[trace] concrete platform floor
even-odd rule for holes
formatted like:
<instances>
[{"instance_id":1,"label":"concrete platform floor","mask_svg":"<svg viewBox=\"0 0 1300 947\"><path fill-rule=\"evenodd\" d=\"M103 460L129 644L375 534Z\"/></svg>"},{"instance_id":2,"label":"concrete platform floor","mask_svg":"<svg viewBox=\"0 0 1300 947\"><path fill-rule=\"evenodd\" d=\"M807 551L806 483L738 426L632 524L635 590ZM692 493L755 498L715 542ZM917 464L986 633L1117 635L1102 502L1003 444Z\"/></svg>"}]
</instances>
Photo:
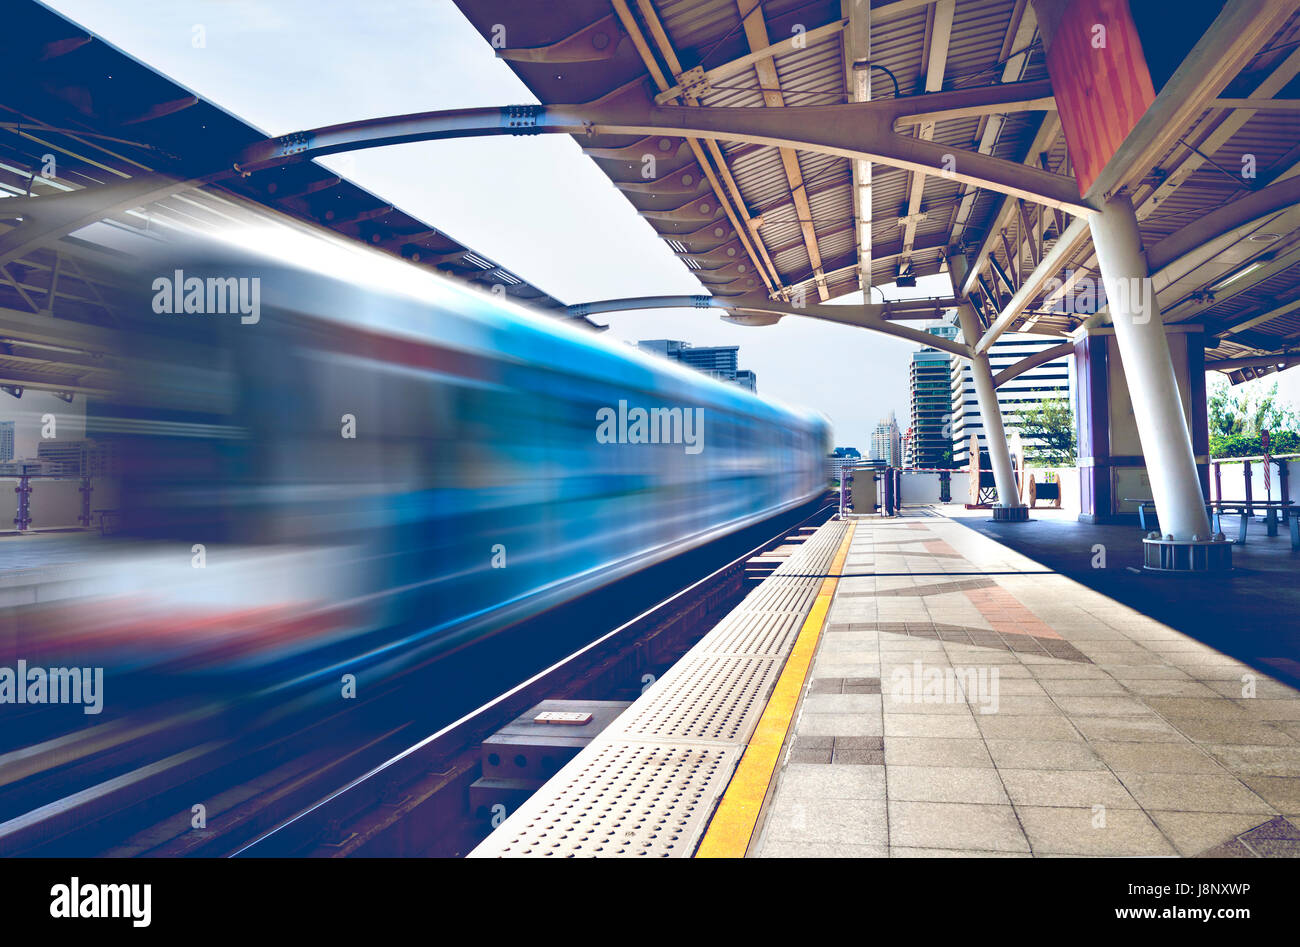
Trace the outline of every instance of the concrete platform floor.
<instances>
[{"instance_id":1,"label":"concrete platform floor","mask_svg":"<svg viewBox=\"0 0 1300 947\"><path fill-rule=\"evenodd\" d=\"M1258 668L1264 662L1295 659L1295 563L1288 556L1243 556L1240 574L1200 583L1127 573L1137 559L1137 529L1087 527L1047 515L1030 524L1001 526L1022 551L992 540L987 510L947 517L926 508L893 520L859 520L758 831L750 845L750 856L1300 856L1300 691ZM1107 546L1107 568L1090 569L1097 543ZM1188 634L1144 612L1158 608Z\"/></svg>"},{"instance_id":2,"label":"concrete platform floor","mask_svg":"<svg viewBox=\"0 0 1300 947\"><path fill-rule=\"evenodd\" d=\"M1135 525L1092 525L1078 522L1075 514L1052 510L1033 510L1030 523L993 523L989 512L944 506L935 508L966 526L1137 611L1300 688L1300 553L1292 552L1286 527L1280 527L1278 536L1269 537L1258 516L1250 523L1246 544L1233 546L1234 569L1231 574L1215 576L1169 576L1142 572L1141 530ZM1224 530L1236 537L1237 517L1224 517ZM1097 545L1105 547L1105 566L1094 567Z\"/></svg>"}]
</instances>

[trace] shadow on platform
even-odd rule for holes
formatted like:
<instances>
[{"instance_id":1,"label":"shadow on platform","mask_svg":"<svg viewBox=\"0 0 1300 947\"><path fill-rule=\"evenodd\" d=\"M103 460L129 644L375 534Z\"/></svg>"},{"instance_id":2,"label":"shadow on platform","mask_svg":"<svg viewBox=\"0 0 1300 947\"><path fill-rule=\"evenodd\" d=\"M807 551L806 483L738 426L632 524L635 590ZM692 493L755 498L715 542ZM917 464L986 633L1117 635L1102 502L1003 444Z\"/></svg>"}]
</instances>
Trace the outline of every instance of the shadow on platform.
<instances>
[{"instance_id":1,"label":"shadow on platform","mask_svg":"<svg viewBox=\"0 0 1300 947\"><path fill-rule=\"evenodd\" d=\"M945 507L941 510L954 520L1086 586L1264 672L1300 688L1300 553L1293 553L1284 527L1275 538L1267 536L1262 522L1252 522L1246 545L1233 546L1233 572L1220 575L1173 576L1142 572L1141 530L1131 525L1096 525L1079 522L1065 511L1034 510L1029 523L997 523L984 511ZM1099 546L1104 547L1104 567L1093 567L1099 559Z\"/></svg>"}]
</instances>

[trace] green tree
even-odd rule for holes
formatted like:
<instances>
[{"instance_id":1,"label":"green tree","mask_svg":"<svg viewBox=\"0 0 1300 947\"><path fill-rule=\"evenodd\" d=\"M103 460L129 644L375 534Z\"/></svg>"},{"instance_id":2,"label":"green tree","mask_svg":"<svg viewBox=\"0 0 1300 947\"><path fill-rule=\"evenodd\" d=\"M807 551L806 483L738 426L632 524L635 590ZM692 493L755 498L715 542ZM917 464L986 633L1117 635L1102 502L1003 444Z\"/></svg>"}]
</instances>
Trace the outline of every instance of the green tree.
<instances>
[{"instance_id":1,"label":"green tree","mask_svg":"<svg viewBox=\"0 0 1300 947\"><path fill-rule=\"evenodd\" d=\"M1023 411L1018 427L1021 435L1026 441L1026 463L1038 466L1074 466L1076 458L1076 434L1073 413L1068 400L1059 398L1045 400Z\"/></svg>"},{"instance_id":2,"label":"green tree","mask_svg":"<svg viewBox=\"0 0 1300 947\"><path fill-rule=\"evenodd\" d=\"M1261 432L1269 429L1273 454L1291 452L1300 436L1300 417L1292 406L1279 401L1276 381L1266 390L1252 392L1250 388L1236 390L1223 378L1211 383L1207 403L1209 422L1211 457L1257 456L1262 453Z\"/></svg>"}]
</instances>

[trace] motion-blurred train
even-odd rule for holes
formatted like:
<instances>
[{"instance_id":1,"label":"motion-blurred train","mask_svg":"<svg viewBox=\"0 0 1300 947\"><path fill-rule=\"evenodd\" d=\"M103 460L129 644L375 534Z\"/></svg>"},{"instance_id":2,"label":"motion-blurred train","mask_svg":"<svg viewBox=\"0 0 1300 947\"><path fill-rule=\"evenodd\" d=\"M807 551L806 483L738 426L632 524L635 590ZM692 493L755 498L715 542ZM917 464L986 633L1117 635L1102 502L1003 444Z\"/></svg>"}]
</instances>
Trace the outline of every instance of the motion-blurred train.
<instances>
[{"instance_id":1,"label":"motion-blurred train","mask_svg":"<svg viewBox=\"0 0 1300 947\"><path fill-rule=\"evenodd\" d=\"M99 590L31 613L23 637L42 653L55 649L83 663L91 650L112 651L103 662L184 672L227 670L323 675L374 665L497 629L732 531L808 502L825 490L829 429L822 416L785 408L722 382L287 218L205 194L189 220L173 212L147 214L147 223L100 222L78 233L71 251L111 300L121 338L111 396L90 400L86 436L113 444L120 541L108 542L82 588Z\"/></svg>"}]
</instances>

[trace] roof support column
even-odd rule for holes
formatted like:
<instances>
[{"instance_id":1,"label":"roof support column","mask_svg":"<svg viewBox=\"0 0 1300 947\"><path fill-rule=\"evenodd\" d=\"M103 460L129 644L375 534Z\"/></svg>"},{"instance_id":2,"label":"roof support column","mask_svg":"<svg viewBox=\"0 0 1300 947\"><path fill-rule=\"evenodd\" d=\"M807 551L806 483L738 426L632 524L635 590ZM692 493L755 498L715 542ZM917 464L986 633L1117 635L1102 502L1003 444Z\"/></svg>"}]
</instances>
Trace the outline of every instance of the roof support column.
<instances>
[{"instance_id":1,"label":"roof support column","mask_svg":"<svg viewBox=\"0 0 1300 947\"><path fill-rule=\"evenodd\" d=\"M988 353L984 352L971 355L971 370L993 469L999 504L1004 507L1023 507L1017 488L1001 414L997 399ZM964 299L956 310L965 341L973 347L979 339L979 326L973 305ZM972 457L972 467L978 466L978 457Z\"/></svg>"},{"instance_id":2,"label":"roof support column","mask_svg":"<svg viewBox=\"0 0 1300 947\"><path fill-rule=\"evenodd\" d=\"M1136 216L1126 192L1107 200L1100 211L1089 222L1143 451L1162 534L1178 540L1209 540L1210 530L1190 435L1162 318L1155 304L1154 292L1141 242Z\"/></svg>"},{"instance_id":3,"label":"roof support column","mask_svg":"<svg viewBox=\"0 0 1300 947\"><path fill-rule=\"evenodd\" d=\"M871 97L870 42L871 13L869 0L841 0L841 13L847 22L843 38L846 87L849 91L849 100L853 102L868 102ZM871 303L873 241L872 243L872 162L862 159L852 159L851 164L852 172L854 217L857 246L858 283L864 294L864 303Z\"/></svg>"}]
</instances>

